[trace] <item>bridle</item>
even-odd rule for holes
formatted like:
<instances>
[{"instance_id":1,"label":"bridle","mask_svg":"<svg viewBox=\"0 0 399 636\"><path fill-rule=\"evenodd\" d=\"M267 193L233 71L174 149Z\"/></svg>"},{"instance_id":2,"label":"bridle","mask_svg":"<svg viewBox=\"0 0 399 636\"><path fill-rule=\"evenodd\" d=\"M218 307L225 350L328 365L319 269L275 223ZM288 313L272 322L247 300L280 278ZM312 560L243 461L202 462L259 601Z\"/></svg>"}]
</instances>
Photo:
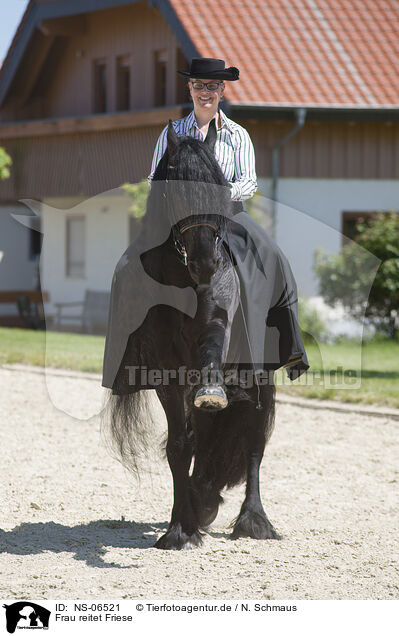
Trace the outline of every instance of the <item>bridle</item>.
<instances>
[{"instance_id":1,"label":"bridle","mask_svg":"<svg viewBox=\"0 0 399 636\"><path fill-rule=\"evenodd\" d=\"M175 226L173 227L172 232L173 240L175 248L180 256L183 263L186 267L188 262L187 251L184 242L183 235L186 231L195 227L204 226L211 227L215 234L215 245L217 253L219 256L223 238L216 225L206 222L200 222L191 224L181 229L180 229Z\"/></svg>"},{"instance_id":2,"label":"bridle","mask_svg":"<svg viewBox=\"0 0 399 636\"><path fill-rule=\"evenodd\" d=\"M204 226L210 227L214 232L215 247L218 255L220 254L221 247L225 236L226 228L222 231L218 226L207 221L203 221L196 223L192 223L188 225L184 225L179 227L179 223L172 226L172 236L175 248L185 266L188 264L188 259L187 250L184 243L183 233L195 227ZM163 192L163 196L166 200L168 213L169 213L169 201L166 192L167 185L169 181L169 170L175 168L175 166L168 164L167 169L167 177L165 180L165 191Z\"/></svg>"}]
</instances>

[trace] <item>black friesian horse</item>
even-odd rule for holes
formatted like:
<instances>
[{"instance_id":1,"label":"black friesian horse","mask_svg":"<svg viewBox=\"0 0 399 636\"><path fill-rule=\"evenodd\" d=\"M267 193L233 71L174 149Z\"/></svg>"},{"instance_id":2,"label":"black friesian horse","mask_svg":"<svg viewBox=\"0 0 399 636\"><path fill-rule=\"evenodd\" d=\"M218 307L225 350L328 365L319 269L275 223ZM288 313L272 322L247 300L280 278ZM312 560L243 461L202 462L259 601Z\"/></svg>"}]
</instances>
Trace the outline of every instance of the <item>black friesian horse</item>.
<instances>
[{"instance_id":1,"label":"black friesian horse","mask_svg":"<svg viewBox=\"0 0 399 636\"><path fill-rule=\"evenodd\" d=\"M190 137L178 137L169 122L168 148L158 166L147 205L147 218L152 205L162 203L166 214L174 215L180 205L179 221L171 224L172 229L166 242L141 254L143 266L151 278L174 288L189 288L195 291L197 302L196 314L192 317L164 303L157 304L149 310L142 325L129 337L121 367L143 361L143 350L147 365L155 369L177 370L183 368L197 371L204 378L204 371L210 372L210 380L199 385L176 380L155 387L168 421L167 457L173 477L174 503L168 531L156 542L156 547L163 549L187 549L201 544L201 529L212 523L222 502L221 491L246 481L246 495L239 514L234 523L232 538L277 539L278 535L269 521L262 506L259 489L259 470L265 447L273 429L275 409L275 388L273 383L245 386L223 382L224 377L216 372L226 370L226 350L235 346L231 337L232 317L238 312L239 288L226 233L228 217L232 207L228 186L213 153L216 136L215 126L211 123L206 140L202 142ZM144 443L148 422L142 400L145 392L140 389L152 388L139 383L127 391L114 386L109 405L112 436L125 463L134 469L136 452ZM213 185L220 186L223 193L217 204L210 194ZM182 189L170 194L167 184L182 183ZM198 189L184 190L184 183L198 184ZM213 208L223 204L224 214ZM190 475L190 468L193 457L195 461Z\"/></svg>"}]
</instances>

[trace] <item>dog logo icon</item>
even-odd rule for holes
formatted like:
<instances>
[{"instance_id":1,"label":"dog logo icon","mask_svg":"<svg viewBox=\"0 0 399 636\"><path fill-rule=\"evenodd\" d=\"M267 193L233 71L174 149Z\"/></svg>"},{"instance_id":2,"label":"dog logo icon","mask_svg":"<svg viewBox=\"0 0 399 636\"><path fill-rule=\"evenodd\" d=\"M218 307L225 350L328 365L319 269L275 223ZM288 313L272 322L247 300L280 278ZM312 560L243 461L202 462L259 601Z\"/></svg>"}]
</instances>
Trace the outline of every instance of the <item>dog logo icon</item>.
<instances>
[{"instance_id":1,"label":"dog logo icon","mask_svg":"<svg viewBox=\"0 0 399 636\"><path fill-rule=\"evenodd\" d=\"M27 601L22 601L7 605L3 605L6 611L6 626L8 633L14 634L16 628L21 629L48 629L49 621L51 612L47 609L37 604Z\"/></svg>"}]
</instances>

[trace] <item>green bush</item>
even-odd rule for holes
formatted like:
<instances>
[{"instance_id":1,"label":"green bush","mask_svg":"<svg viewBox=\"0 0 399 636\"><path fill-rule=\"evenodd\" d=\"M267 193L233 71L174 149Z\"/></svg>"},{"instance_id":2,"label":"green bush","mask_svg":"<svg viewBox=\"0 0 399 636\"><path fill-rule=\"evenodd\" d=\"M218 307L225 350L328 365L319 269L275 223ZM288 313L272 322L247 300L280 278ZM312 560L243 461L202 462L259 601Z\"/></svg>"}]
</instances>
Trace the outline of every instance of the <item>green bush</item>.
<instances>
[{"instance_id":1,"label":"green bush","mask_svg":"<svg viewBox=\"0 0 399 636\"><path fill-rule=\"evenodd\" d=\"M259 225L263 226L264 222L264 214L262 210L263 196L261 192L257 191L252 198L248 199L244 202L246 208L248 212L252 217Z\"/></svg>"},{"instance_id":2,"label":"green bush","mask_svg":"<svg viewBox=\"0 0 399 636\"><path fill-rule=\"evenodd\" d=\"M303 340L306 342L312 341L314 339L318 342L326 341L328 338L328 330L325 322L321 317L317 309L310 304L308 297L304 296L298 298L298 316L300 329Z\"/></svg>"},{"instance_id":3,"label":"green bush","mask_svg":"<svg viewBox=\"0 0 399 636\"><path fill-rule=\"evenodd\" d=\"M398 310L399 306L399 213L395 212L385 213L375 213L367 222L359 222L356 227L357 231L356 242L350 241L342 248L339 254L327 255L320 247L315 251L313 268L319 279L320 285L320 292L328 305L334 306L337 301L341 301L344 307L357 319L362 319L364 315L371 324L391 338L395 338L398 330L399 322ZM375 256L383 262L379 267L375 267ZM376 274L370 291L370 274Z\"/></svg>"},{"instance_id":4,"label":"green bush","mask_svg":"<svg viewBox=\"0 0 399 636\"><path fill-rule=\"evenodd\" d=\"M147 178L143 180L136 184L126 183L122 185L123 190L126 192L131 200L131 205L129 210L134 218L138 220L142 218L146 211L146 206L149 189Z\"/></svg>"},{"instance_id":5,"label":"green bush","mask_svg":"<svg viewBox=\"0 0 399 636\"><path fill-rule=\"evenodd\" d=\"M0 180L2 180L7 179L10 175L10 171L8 167L12 165L12 161L10 157L4 149L0 147Z\"/></svg>"}]
</instances>

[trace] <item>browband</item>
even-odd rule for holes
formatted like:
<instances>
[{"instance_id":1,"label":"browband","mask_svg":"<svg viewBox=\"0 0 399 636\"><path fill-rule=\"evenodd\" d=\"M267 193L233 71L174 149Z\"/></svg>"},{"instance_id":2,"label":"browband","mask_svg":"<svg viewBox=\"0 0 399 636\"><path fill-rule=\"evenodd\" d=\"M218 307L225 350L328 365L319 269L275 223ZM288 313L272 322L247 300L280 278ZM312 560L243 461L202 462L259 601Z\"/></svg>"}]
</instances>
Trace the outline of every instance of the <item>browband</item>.
<instances>
[{"instance_id":1,"label":"browband","mask_svg":"<svg viewBox=\"0 0 399 636\"><path fill-rule=\"evenodd\" d=\"M193 224L184 228L180 230L180 234L183 234L185 231L194 227L203 226L208 226L212 228L216 233L218 232L217 227L209 223L199 223L197 224Z\"/></svg>"}]
</instances>

